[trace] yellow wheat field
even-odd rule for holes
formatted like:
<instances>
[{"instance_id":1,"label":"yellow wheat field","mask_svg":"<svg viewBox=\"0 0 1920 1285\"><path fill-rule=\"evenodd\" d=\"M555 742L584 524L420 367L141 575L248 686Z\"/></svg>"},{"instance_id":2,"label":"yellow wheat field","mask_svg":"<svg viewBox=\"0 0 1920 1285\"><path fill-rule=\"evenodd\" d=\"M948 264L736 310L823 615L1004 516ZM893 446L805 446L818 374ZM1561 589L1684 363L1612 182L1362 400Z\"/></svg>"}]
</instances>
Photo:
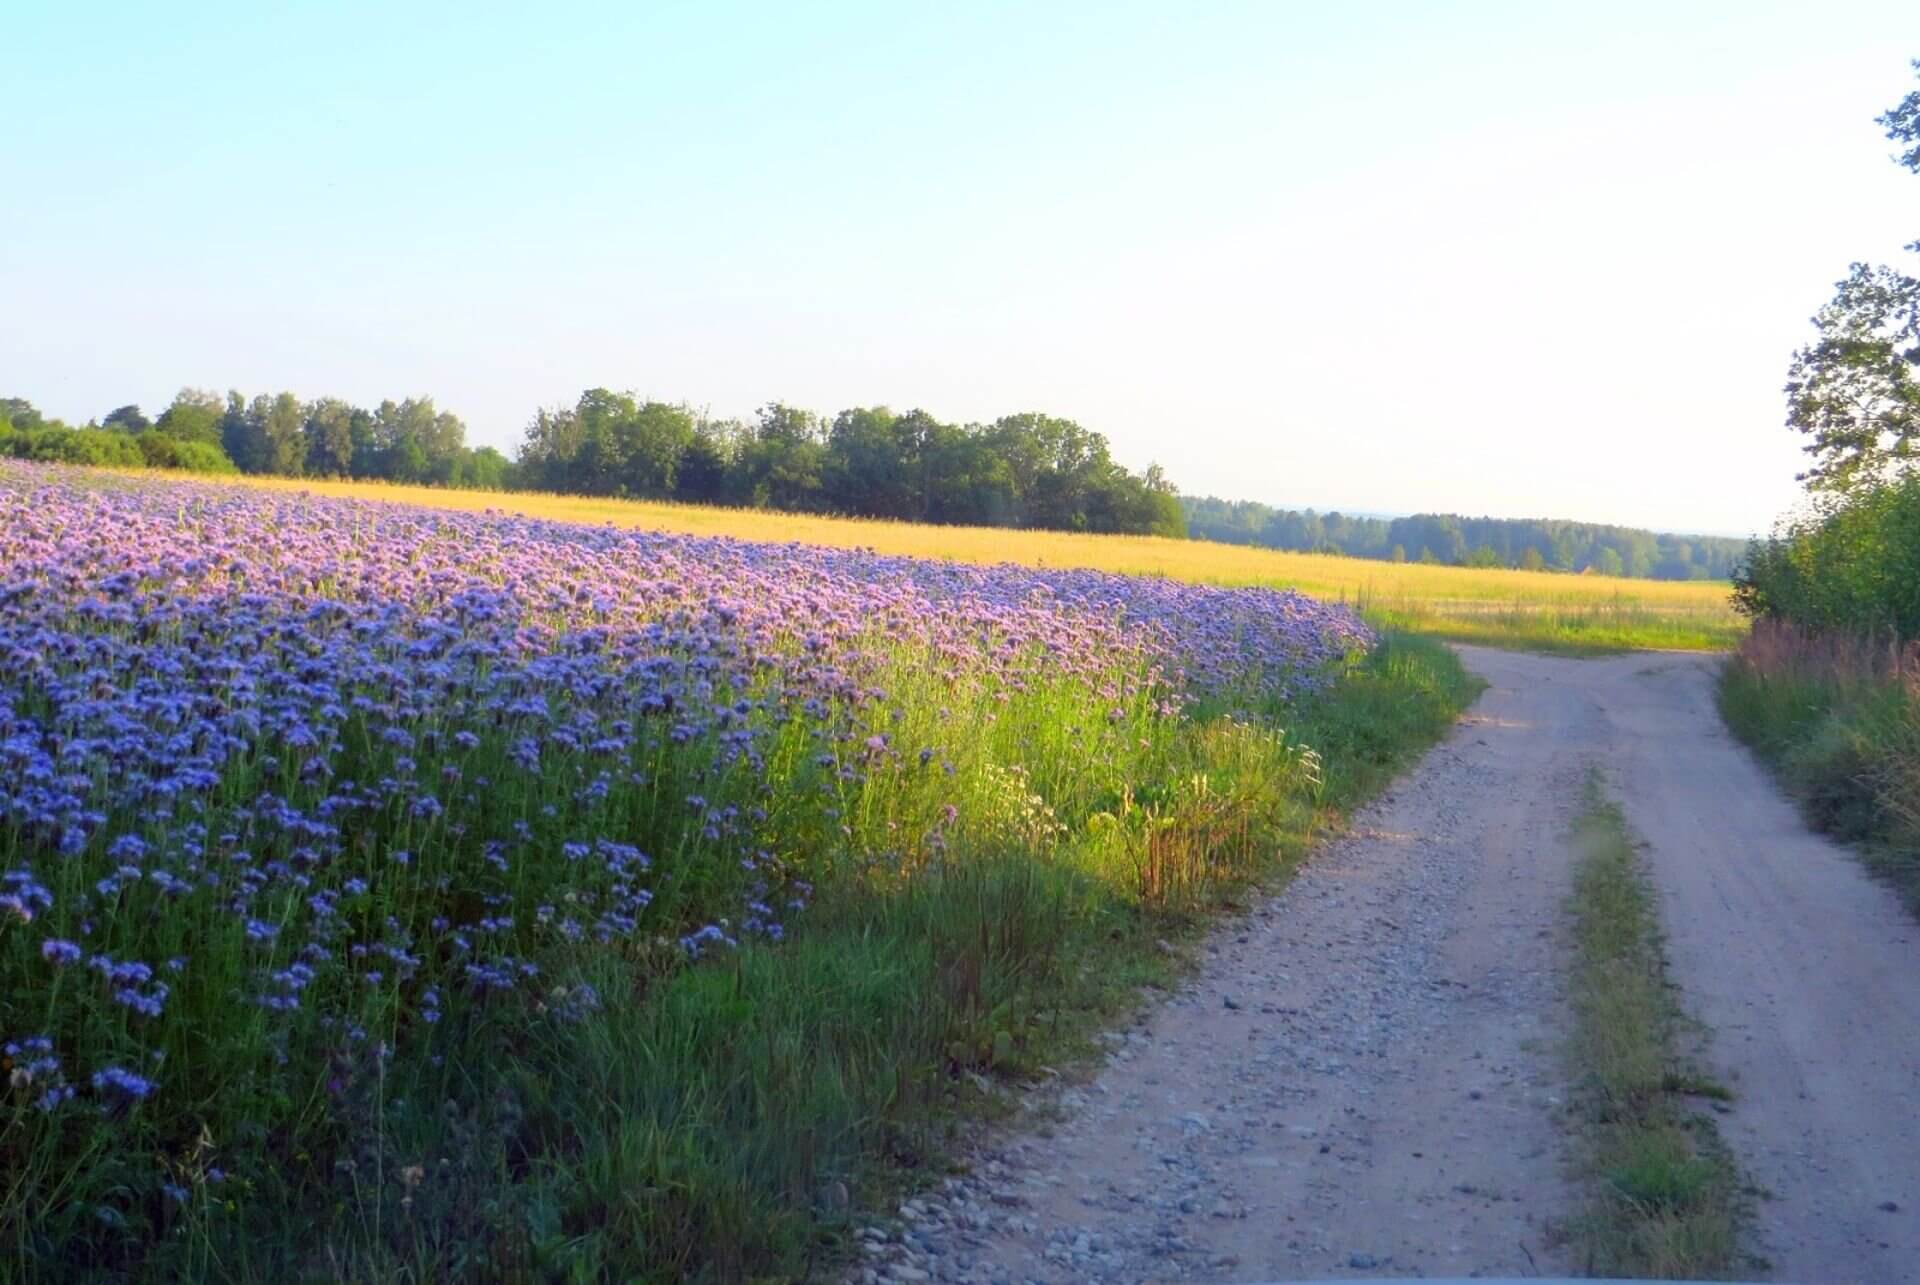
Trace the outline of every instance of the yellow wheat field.
<instances>
[{"instance_id":1,"label":"yellow wheat field","mask_svg":"<svg viewBox=\"0 0 1920 1285\"><path fill-rule=\"evenodd\" d=\"M1597 576L1404 564L1165 538L943 526L547 494L466 491L370 482L242 478L245 486L462 510L494 509L567 522L614 525L766 541L792 541L980 563L1010 562L1039 567L1082 567L1129 574L1161 575L1199 583L1296 588L1311 595L1357 602L1380 622L1455 639L1579 652L1639 647L1718 649L1732 645L1746 629L1731 607L1725 582L1670 582Z\"/></svg>"}]
</instances>

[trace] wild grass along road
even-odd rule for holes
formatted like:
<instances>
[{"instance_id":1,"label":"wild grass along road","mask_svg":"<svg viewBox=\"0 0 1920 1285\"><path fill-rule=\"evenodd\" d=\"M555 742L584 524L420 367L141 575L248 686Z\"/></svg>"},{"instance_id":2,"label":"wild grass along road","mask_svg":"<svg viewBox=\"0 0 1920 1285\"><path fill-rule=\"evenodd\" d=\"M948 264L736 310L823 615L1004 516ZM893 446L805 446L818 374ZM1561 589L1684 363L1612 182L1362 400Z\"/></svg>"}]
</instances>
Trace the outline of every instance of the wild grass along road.
<instances>
[{"instance_id":1,"label":"wild grass along road","mask_svg":"<svg viewBox=\"0 0 1920 1285\"><path fill-rule=\"evenodd\" d=\"M1920 1278L1920 1124L1906 1108L1920 1082L1920 929L1840 850L1810 834L1713 714L1711 659L1641 654L1588 662L1469 648L1465 657L1491 687L1451 737L1276 897L1215 941L1195 978L1136 1027L1115 1037L1113 1057L1092 1081L1064 1092L1060 1124L984 1145L969 1176L909 1208L905 1240L868 1251L876 1278L1002 1281L1245 1279L1432 1274L1527 1275L1580 1268L1558 1228L1580 1202L1568 1159L1570 1075L1556 1051L1564 1034L1565 901L1574 863L1567 835L1589 765L1602 763L1620 787L1627 824L1646 841L1682 1002L1712 1033L1704 1065L1736 1094L1720 1125L1738 1163L1761 1190L1753 1245L1781 1280L1884 1280Z\"/></svg>"}]
</instances>

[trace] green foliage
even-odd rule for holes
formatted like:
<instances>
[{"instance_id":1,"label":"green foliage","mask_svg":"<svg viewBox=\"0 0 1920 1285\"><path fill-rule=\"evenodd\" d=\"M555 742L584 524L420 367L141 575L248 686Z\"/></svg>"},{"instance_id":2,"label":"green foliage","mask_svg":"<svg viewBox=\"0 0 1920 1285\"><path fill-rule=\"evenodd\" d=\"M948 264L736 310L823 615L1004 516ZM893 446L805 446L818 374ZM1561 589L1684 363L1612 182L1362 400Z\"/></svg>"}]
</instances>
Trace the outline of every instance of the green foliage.
<instances>
[{"instance_id":1,"label":"green foliage","mask_svg":"<svg viewBox=\"0 0 1920 1285\"><path fill-rule=\"evenodd\" d=\"M101 421L102 427L114 429L131 434L140 433L153 426L137 405L129 404L117 408L107 414Z\"/></svg>"},{"instance_id":2,"label":"green foliage","mask_svg":"<svg viewBox=\"0 0 1920 1285\"><path fill-rule=\"evenodd\" d=\"M819 420L812 412L779 403L771 403L758 410L756 424L739 438L740 445L727 486L733 502L790 512L816 512L825 510L822 480L826 454Z\"/></svg>"},{"instance_id":3,"label":"green foliage","mask_svg":"<svg viewBox=\"0 0 1920 1285\"><path fill-rule=\"evenodd\" d=\"M1912 469L1920 439L1920 279L1889 267L1855 263L1832 299L1813 319L1819 337L1794 355L1786 390L1789 407L1788 426L1809 437L1804 449L1813 459L1803 477L1811 490L1850 495L1898 478ZM1890 140L1910 145L1897 162L1920 174L1920 91L1914 91L1878 119ZM1920 241L1906 247L1920 252Z\"/></svg>"},{"instance_id":4,"label":"green foliage","mask_svg":"<svg viewBox=\"0 0 1920 1285\"><path fill-rule=\"evenodd\" d=\"M156 429L138 434L135 441L145 463L150 467L207 474L231 474L237 471L233 463L218 446L199 440L180 440Z\"/></svg>"},{"instance_id":5,"label":"green foliage","mask_svg":"<svg viewBox=\"0 0 1920 1285\"><path fill-rule=\"evenodd\" d=\"M1719 705L1729 726L1773 766L1815 827L1863 844L1873 865L1894 880L1912 905L1920 909L1920 627L1920 471L1913 467L1920 435L1920 281L1889 268L1858 264L1815 320L1818 339L1795 355L1788 385L1789 426L1808 435L1810 508L1753 547L1735 587L1736 606L1754 619L1753 631L1722 675ZM1910 146L1898 162L1920 173L1920 90L1880 117L1888 138Z\"/></svg>"},{"instance_id":6,"label":"green foliage","mask_svg":"<svg viewBox=\"0 0 1920 1285\"><path fill-rule=\"evenodd\" d=\"M364 413L338 399L323 398L308 405L302 429L305 446L303 471L308 475L322 477L352 477L356 448L361 441L370 439L370 426Z\"/></svg>"},{"instance_id":7,"label":"green foliage","mask_svg":"<svg viewBox=\"0 0 1920 1285\"><path fill-rule=\"evenodd\" d=\"M1813 459L1803 476L1810 489L1849 493L1903 473L1912 466L1920 430L1920 280L1889 267L1855 263L1830 302L1812 319L1819 337L1794 355L1787 386L1789 426L1809 437L1804 449Z\"/></svg>"},{"instance_id":8,"label":"green foliage","mask_svg":"<svg viewBox=\"0 0 1920 1285\"><path fill-rule=\"evenodd\" d=\"M762 407L752 425L708 420L685 408L595 389L584 392L574 407L539 412L528 426L520 457L520 482L528 487L577 494L654 498L921 522L1132 534L1185 535L1185 520L1173 487L1157 465L1138 477L1112 461L1105 438L1065 419L1036 414L1009 415L989 425L949 425L918 409L899 414L885 407L848 408L829 420L779 402Z\"/></svg>"},{"instance_id":9,"label":"green foliage","mask_svg":"<svg viewBox=\"0 0 1920 1285\"><path fill-rule=\"evenodd\" d=\"M1677 1094L1702 1088L1700 1078L1678 1062L1673 1045L1681 1018L1667 981L1655 895L1618 807L1604 798L1596 779L1571 837L1579 853L1571 905L1576 952L1570 982L1575 1020L1568 1051L1584 1083L1577 1102L1587 1126L1586 1166L1597 1191L1592 1206L1570 1229L1585 1253L1587 1272L1620 1277L1701 1278L1732 1273L1739 1264L1738 1227L1744 1212L1737 1173L1708 1121L1675 1101Z\"/></svg>"},{"instance_id":10,"label":"green foliage","mask_svg":"<svg viewBox=\"0 0 1920 1285\"><path fill-rule=\"evenodd\" d=\"M1920 637L1920 475L1911 474L1897 480L1857 489L1847 496L1826 499L1807 516L1786 526L1771 539L1755 542L1735 586L1735 602L1744 613L1818 629L1887 634L1906 639Z\"/></svg>"},{"instance_id":11,"label":"green foliage","mask_svg":"<svg viewBox=\"0 0 1920 1285\"><path fill-rule=\"evenodd\" d=\"M113 468L157 467L204 473L232 473L234 465L218 447L203 440L184 439L157 427L128 428L147 423L136 406L121 407L106 418L113 427L72 428L56 420L47 420L23 398L0 399L0 447L0 455L50 462Z\"/></svg>"},{"instance_id":12,"label":"green foliage","mask_svg":"<svg viewBox=\"0 0 1920 1285\"><path fill-rule=\"evenodd\" d=\"M34 458L119 467L151 466L296 477L351 478L482 489L527 489L593 496L656 499L924 522L1182 537L1187 523L1174 487L1157 464L1138 476L1112 461L1105 438L1065 419L1035 414L1007 416L989 425L948 425L919 409L899 415L884 407L854 408L825 421L809 411L778 402L762 407L751 425L709 418L686 407L596 388L584 391L574 406L535 414L514 462L492 448L467 448L464 423L426 398L383 401L371 411L331 397L303 403L289 392L251 397L183 389L150 427L136 405L111 412L112 439L74 439L63 425L46 425L28 401L0 401L13 430L7 450ZM160 437L138 450L127 444L155 433Z\"/></svg>"},{"instance_id":13,"label":"green foliage","mask_svg":"<svg viewBox=\"0 0 1920 1285\"><path fill-rule=\"evenodd\" d=\"M1769 764L1815 828L1860 844L1871 868L1890 880L1915 911L1920 911L1920 649L1870 642L1848 632L1821 632L1763 619L1720 676L1719 707L1728 726Z\"/></svg>"},{"instance_id":14,"label":"green foliage","mask_svg":"<svg viewBox=\"0 0 1920 1285\"><path fill-rule=\"evenodd\" d=\"M1913 90L1901 102L1875 120L1885 128L1887 139L1908 145L1908 150L1896 158L1898 163L1915 172L1920 174L1920 90ZM1912 64L1916 72L1920 72L1920 59L1915 59Z\"/></svg>"},{"instance_id":15,"label":"green foliage","mask_svg":"<svg viewBox=\"0 0 1920 1285\"><path fill-rule=\"evenodd\" d=\"M146 462L134 438L120 431L95 428L71 428L56 421L46 421L33 416L34 427L17 428L9 420L0 420L0 454L37 461L100 467L143 467Z\"/></svg>"},{"instance_id":16,"label":"green foliage","mask_svg":"<svg viewBox=\"0 0 1920 1285\"><path fill-rule=\"evenodd\" d=\"M1481 567L1504 566L1529 570L1594 571L1601 574L1663 579L1727 579L1744 555L1744 542L1725 538L1667 535L1631 528L1540 519L1471 518L1448 514L1423 514L1393 519L1274 509L1256 502L1226 501L1211 497L1180 497L1189 531L1196 538L1302 552L1333 552L1361 558Z\"/></svg>"},{"instance_id":17,"label":"green foliage","mask_svg":"<svg viewBox=\"0 0 1920 1285\"><path fill-rule=\"evenodd\" d=\"M0 420L19 430L29 430L40 426L43 421L39 413L28 400L15 397L0 398Z\"/></svg>"},{"instance_id":18,"label":"green foliage","mask_svg":"<svg viewBox=\"0 0 1920 1285\"><path fill-rule=\"evenodd\" d=\"M1007 702L954 690L923 657L901 653L884 683L903 697L902 742L940 737L952 769L906 761L847 782L818 763L804 732L769 751L781 777L774 794L736 793L711 738L661 744L638 789L624 788L600 803L675 875L652 910L663 939L625 947L558 947L540 962L548 1002L425 1025L401 1023L370 989L359 1047L316 1025L277 1045L244 1006L250 955L230 916L212 915L179 943L144 942L132 955L191 949L197 975L218 978L172 997L199 1012L177 1028L209 1043L188 1061L214 1069L190 1118L147 1118L134 1146L125 1126L43 1143L22 1132L0 1141L8 1189L61 1193L42 1208L0 1202L0 1247L25 1274L211 1280L309 1279L748 1280L832 1275L846 1253L852 1210L935 1172L959 1116L992 1110L1002 1084L1056 1063L1170 966L1160 942L1198 930L1210 912L1296 860L1330 804L1352 805L1442 732L1475 689L1444 646L1392 639L1278 729L1203 710L1167 718L1144 693L1122 710L1083 685L1037 685ZM785 943L747 942L736 952L688 964L670 935L737 905L743 876L669 803L696 787L716 806L768 806L781 862L819 891ZM483 800L502 816L554 816L558 834L585 804L570 764L512 771L505 741L419 749L418 771L436 774L453 763L500 783ZM417 915L435 872L462 858L459 827L421 829L398 815L369 820L369 851L407 845L418 881L376 883L365 915ZM566 860L556 851L516 866L519 881L570 887ZM12 1027L41 1030L30 996L12 995ZM368 737L364 775L391 771L391 749ZM194 1196L179 1204L155 1187L154 1165ZM151 925L125 923L106 944L126 944ZM220 808L254 796L242 781Z\"/></svg>"},{"instance_id":19,"label":"green foliage","mask_svg":"<svg viewBox=\"0 0 1920 1285\"><path fill-rule=\"evenodd\" d=\"M1670 607L1620 600L1597 599L1585 601L1473 605L1468 609L1411 594L1389 596L1367 593L1358 602L1370 624L1452 642L1588 657L1638 650L1721 651L1736 645L1745 632L1738 617L1721 602Z\"/></svg>"},{"instance_id":20,"label":"green foliage","mask_svg":"<svg viewBox=\"0 0 1920 1285\"><path fill-rule=\"evenodd\" d=\"M456 487L484 490L511 490L516 478L513 462L491 446L464 451L455 461L447 484Z\"/></svg>"},{"instance_id":21,"label":"green foliage","mask_svg":"<svg viewBox=\"0 0 1920 1285\"><path fill-rule=\"evenodd\" d=\"M530 485L565 493L663 499L675 493L679 466L696 437L696 417L688 408L651 401L640 403L632 396L597 388L584 391L574 408L539 413L528 429L522 452L522 463Z\"/></svg>"},{"instance_id":22,"label":"green foliage","mask_svg":"<svg viewBox=\"0 0 1920 1285\"><path fill-rule=\"evenodd\" d=\"M0 453L31 459L115 468L152 467L213 474L240 472L286 476L375 479L489 490L508 489L519 482L514 463L494 448L467 448L463 423L454 415L436 410L430 398L386 400L371 412L331 397L304 404L288 392L247 398L235 390L226 396L184 388L151 425L134 405L119 407L106 417L106 427L77 429L46 419L23 398L0 399Z\"/></svg>"},{"instance_id":23,"label":"green foliage","mask_svg":"<svg viewBox=\"0 0 1920 1285\"><path fill-rule=\"evenodd\" d=\"M356 467L364 463L373 471L355 474L399 482L447 484L463 457L465 425L451 413L437 411L431 398L383 400L372 414L364 453L356 461Z\"/></svg>"},{"instance_id":24,"label":"green foliage","mask_svg":"<svg viewBox=\"0 0 1920 1285\"><path fill-rule=\"evenodd\" d=\"M198 442L214 446L222 444L222 422L226 403L218 394L184 387L154 424L159 431L176 440Z\"/></svg>"},{"instance_id":25,"label":"green foliage","mask_svg":"<svg viewBox=\"0 0 1920 1285\"><path fill-rule=\"evenodd\" d=\"M1296 735L1319 754L1323 780L1322 803L1341 811L1349 810L1378 792L1413 755L1442 736L1460 710L1472 704L1486 684L1463 668L1452 649L1434 638L1385 628L1366 663L1351 670L1336 688L1307 700L1291 717ZM1286 717L1279 711L1269 711L1271 717Z\"/></svg>"}]
</instances>

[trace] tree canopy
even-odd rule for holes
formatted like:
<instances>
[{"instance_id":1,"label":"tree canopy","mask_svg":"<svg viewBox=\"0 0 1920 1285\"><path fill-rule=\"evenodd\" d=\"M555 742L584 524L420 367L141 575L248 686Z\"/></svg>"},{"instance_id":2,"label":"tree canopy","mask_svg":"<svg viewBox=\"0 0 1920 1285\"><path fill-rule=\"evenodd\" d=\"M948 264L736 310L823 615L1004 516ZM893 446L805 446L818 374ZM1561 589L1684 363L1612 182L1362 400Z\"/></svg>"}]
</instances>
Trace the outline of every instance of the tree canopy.
<instances>
[{"instance_id":1,"label":"tree canopy","mask_svg":"<svg viewBox=\"0 0 1920 1285\"><path fill-rule=\"evenodd\" d=\"M537 411L526 427L517 459L466 444L464 423L425 396L384 400L370 409L331 396L305 401L288 392L249 395L183 388L152 422L135 404L117 407L98 422L78 429L47 421L23 398L0 399L0 453L83 464L362 479L494 489L519 488L929 522L1180 536L1186 527L1173 485L1156 465L1137 475L1113 460L1105 437L1070 420L1036 412L1006 416L987 424L948 424L919 408L899 414L884 406L855 407L829 417L780 401L762 406L750 422L714 418L690 407L597 387L583 391L572 406Z\"/></svg>"},{"instance_id":2,"label":"tree canopy","mask_svg":"<svg viewBox=\"0 0 1920 1285\"><path fill-rule=\"evenodd\" d=\"M114 408L97 423L76 427L45 419L25 398L0 399L0 454L50 461L114 467L155 467L214 473L237 471L292 476L346 477L497 488L507 485L510 462L493 448L469 449L460 418L435 408L430 398L387 399L371 412L330 397L305 403L289 391L248 397L235 390L225 395L185 387L152 422L133 404Z\"/></svg>"},{"instance_id":3,"label":"tree canopy","mask_svg":"<svg viewBox=\"0 0 1920 1285\"><path fill-rule=\"evenodd\" d=\"M1802 477L1811 491L1845 494L1894 479L1912 468L1920 445L1920 279L1892 267L1855 262L1831 301L1812 318L1818 337L1794 354L1786 387L1789 426L1809 438L1803 448L1812 459ZM1908 145L1895 161L1920 174L1920 89L1876 119L1890 140ZM1920 253L1920 240L1906 247Z\"/></svg>"},{"instance_id":4,"label":"tree canopy","mask_svg":"<svg viewBox=\"0 0 1920 1285\"><path fill-rule=\"evenodd\" d=\"M1113 461L1106 438L1069 420L1032 412L1006 416L987 424L948 425L923 409L898 413L885 406L854 407L828 418L779 401L761 407L751 423L714 419L690 408L597 388L584 391L574 406L538 412L529 424L519 458L519 481L528 487L578 493L657 498L911 521L1180 536L1186 530L1172 485L1156 466L1137 476Z\"/></svg>"},{"instance_id":5,"label":"tree canopy","mask_svg":"<svg viewBox=\"0 0 1920 1285\"><path fill-rule=\"evenodd\" d=\"M1790 427L1808 435L1813 464L1801 475L1816 503L1784 523L1771 539L1756 542L1736 583L1736 603L1746 612L1819 629L1920 639L1920 443L1920 279L1892 268L1855 263L1831 302L1814 318L1817 340L1795 354L1787 387ZM1920 174L1920 90L1914 90L1876 120L1890 139L1906 148L1892 159ZM1920 253L1920 240L1906 249Z\"/></svg>"}]
</instances>

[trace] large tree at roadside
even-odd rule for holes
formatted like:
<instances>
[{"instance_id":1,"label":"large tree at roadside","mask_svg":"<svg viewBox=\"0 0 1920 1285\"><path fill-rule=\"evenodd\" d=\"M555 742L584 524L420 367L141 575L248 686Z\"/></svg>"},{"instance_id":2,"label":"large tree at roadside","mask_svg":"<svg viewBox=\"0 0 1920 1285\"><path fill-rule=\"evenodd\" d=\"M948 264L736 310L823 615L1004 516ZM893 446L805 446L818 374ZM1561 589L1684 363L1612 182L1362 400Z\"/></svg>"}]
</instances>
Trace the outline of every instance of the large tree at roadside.
<instances>
[{"instance_id":1,"label":"large tree at roadside","mask_svg":"<svg viewBox=\"0 0 1920 1285\"><path fill-rule=\"evenodd\" d=\"M1819 338L1795 354L1786 387L1789 426L1809 437L1805 449L1813 461L1801 476L1811 490L1843 493L1874 484L1911 469L1920 456L1920 279L1889 267L1855 263L1833 299L1813 319ZM1891 140L1907 145L1897 162L1920 174L1920 89L1877 119ZM1920 241L1906 247L1920 253Z\"/></svg>"}]
</instances>

